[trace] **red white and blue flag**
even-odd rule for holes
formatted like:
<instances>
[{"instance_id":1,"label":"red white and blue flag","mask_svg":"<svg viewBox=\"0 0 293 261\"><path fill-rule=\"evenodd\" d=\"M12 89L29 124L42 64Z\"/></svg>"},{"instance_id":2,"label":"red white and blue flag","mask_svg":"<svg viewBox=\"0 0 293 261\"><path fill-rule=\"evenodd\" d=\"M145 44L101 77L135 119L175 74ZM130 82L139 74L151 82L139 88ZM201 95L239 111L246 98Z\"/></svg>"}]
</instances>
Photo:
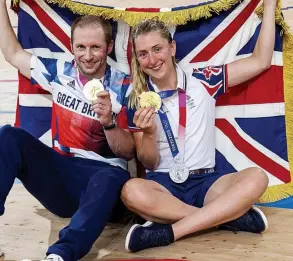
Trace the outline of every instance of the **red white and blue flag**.
<instances>
[{"instance_id":1,"label":"red white and blue flag","mask_svg":"<svg viewBox=\"0 0 293 261\"><path fill-rule=\"evenodd\" d=\"M261 75L240 86L234 87L226 94L217 99L216 128L217 169L224 172L235 172L251 166L257 166L261 168L268 174L270 182L269 187L290 183L291 179L288 160L285 119L283 71L283 39L280 33L281 28L277 27L275 47L271 68ZM177 44L177 60L180 67L186 71L192 71L212 93L216 93L221 83L209 81L210 75L218 75L218 71L211 67L225 64L250 55L253 51L261 26L261 21L255 13L257 6L261 4L260 0L245 0L236 4L228 10L207 19L203 18L196 21L189 21L186 25L171 26L170 30ZM42 0L25 0L20 2L18 13L19 17L18 34L19 41L24 48L38 56L59 58L64 57L70 61L73 57L70 50L70 24L78 16L68 9L49 4ZM16 125L23 127L49 145L51 145L51 127L52 101L49 93L31 86L30 81L19 75L19 92ZM108 58L109 64L126 73L130 72L129 62L131 57L131 46L129 42L130 26L121 20L112 21L115 44L114 50ZM168 11L167 9L143 9L150 12ZM186 8L195 8L195 6L172 8L169 11L174 11ZM127 11L138 11L132 8Z\"/></svg>"}]
</instances>

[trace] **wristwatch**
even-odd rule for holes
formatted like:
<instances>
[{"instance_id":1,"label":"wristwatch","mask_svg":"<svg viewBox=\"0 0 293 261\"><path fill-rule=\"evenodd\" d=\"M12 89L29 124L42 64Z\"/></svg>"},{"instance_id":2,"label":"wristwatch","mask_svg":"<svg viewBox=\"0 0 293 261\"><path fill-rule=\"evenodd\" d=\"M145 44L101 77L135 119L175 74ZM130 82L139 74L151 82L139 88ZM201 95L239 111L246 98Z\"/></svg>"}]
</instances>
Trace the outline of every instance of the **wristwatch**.
<instances>
[{"instance_id":1,"label":"wristwatch","mask_svg":"<svg viewBox=\"0 0 293 261\"><path fill-rule=\"evenodd\" d=\"M116 127L116 119L114 115L112 117L112 123L109 125L103 125L103 129L106 130L110 130Z\"/></svg>"}]
</instances>

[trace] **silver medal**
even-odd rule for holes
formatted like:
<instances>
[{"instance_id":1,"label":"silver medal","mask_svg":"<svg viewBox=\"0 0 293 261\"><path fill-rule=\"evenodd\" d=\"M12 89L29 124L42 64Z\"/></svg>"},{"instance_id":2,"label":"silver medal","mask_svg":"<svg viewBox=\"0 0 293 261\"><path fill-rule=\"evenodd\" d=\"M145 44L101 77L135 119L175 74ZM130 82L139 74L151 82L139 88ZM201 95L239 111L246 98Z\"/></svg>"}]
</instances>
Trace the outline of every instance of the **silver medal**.
<instances>
[{"instance_id":1,"label":"silver medal","mask_svg":"<svg viewBox=\"0 0 293 261\"><path fill-rule=\"evenodd\" d=\"M189 175L189 170L184 164L180 163L175 163L171 168L169 174L169 175L173 182L178 183L182 183L186 181L188 179Z\"/></svg>"}]
</instances>

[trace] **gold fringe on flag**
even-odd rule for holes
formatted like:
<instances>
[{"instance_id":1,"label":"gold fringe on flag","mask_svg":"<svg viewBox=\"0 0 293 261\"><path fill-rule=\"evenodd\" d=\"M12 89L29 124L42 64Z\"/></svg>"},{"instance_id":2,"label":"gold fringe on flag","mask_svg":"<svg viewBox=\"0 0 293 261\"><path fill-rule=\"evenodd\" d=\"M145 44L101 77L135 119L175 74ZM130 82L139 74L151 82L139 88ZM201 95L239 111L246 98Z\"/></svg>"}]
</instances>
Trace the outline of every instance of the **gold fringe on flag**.
<instances>
[{"instance_id":1,"label":"gold fringe on flag","mask_svg":"<svg viewBox=\"0 0 293 261\"><path fill-rule=\"evenodd\" d=\"M181 25L186 23L192 20L197 20L201 18L209 18L215 13L217 14L223 11L229 10L232 6L242 1L240 0L219 0L211 3L207 3L202 5L175 11L159 12L143 12L128 11L97 6L89 5L82 3L74 2L70 0L45 0L46 2L56 4L61 7L70 9L73 12L80 15L98 15L103 17L106 19L110 19L117 20L121 19L131 26L135 25L139 22L145 19L157 17L159 19L163 21L167 24ZM20 0L13 0L13 2L16 6Z\"/></svg>"}]
</instances>

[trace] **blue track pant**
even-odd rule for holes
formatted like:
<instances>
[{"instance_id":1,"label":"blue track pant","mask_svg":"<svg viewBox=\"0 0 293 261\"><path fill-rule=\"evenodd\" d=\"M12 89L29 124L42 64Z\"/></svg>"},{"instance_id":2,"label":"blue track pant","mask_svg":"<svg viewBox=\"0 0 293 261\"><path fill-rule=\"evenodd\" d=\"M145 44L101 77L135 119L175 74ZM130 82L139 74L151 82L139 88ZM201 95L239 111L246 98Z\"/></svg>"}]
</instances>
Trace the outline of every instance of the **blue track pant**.
<instances>
[{"instance_id":1,"label":"blue track pant","mask_svg":"<svg viewBox=\"0 0 293 261\"><path fill-rule=\"evenodd\" d=\"M115 206L119 201L121 189L129 178L129 173L121 168L112 166L102 162L80 158L67 157L61 155L42 143L36 138L22 129L16 128L6 125L0 129L0 215L4 214L4 205L6 198L14 183L15 178L21 180L26 189L46 207L51 212L61 217L71 217L70 224L59 232L59 240L48 249L47 255L52 253L60 255L66 261L75 261L81 258L89 252L94 242L102 232L106 224L109 220Z\"/></svg>"}]
</instances>

